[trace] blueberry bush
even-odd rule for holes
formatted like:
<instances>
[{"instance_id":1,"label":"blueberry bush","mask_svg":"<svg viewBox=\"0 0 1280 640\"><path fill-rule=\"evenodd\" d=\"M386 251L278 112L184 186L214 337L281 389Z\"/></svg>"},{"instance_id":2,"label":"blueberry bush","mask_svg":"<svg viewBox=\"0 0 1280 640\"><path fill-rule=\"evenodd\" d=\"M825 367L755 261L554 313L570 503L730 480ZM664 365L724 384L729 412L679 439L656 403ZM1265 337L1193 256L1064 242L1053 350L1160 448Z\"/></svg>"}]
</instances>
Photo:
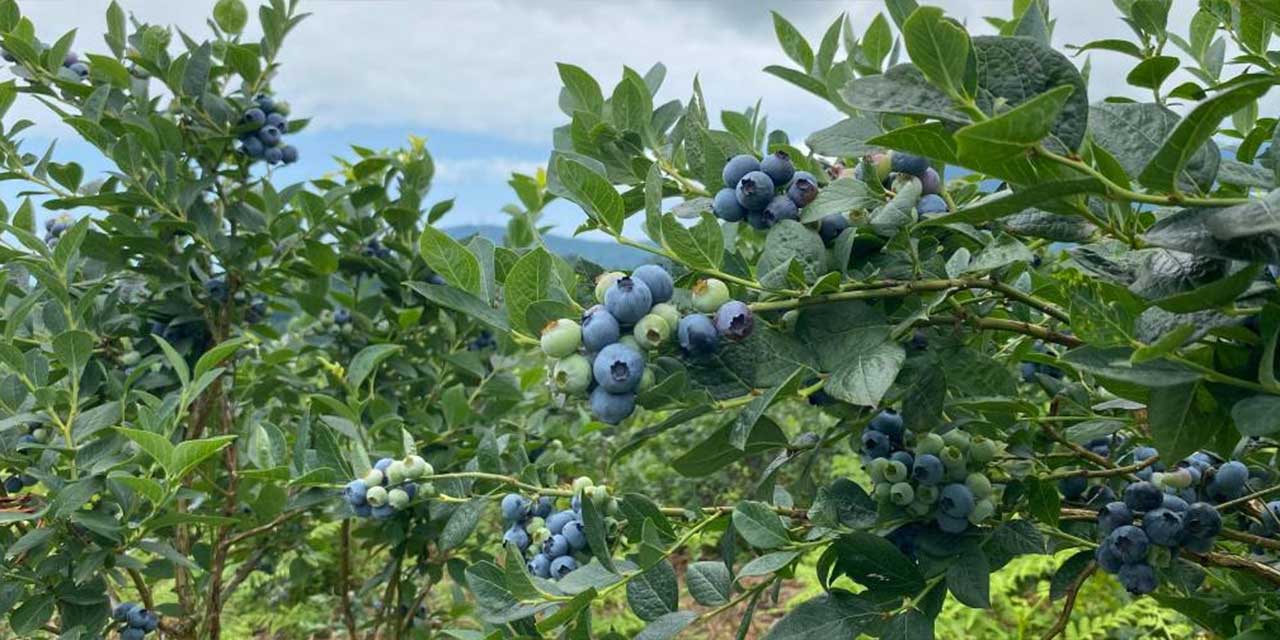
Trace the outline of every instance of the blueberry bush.
<instances>
[{"instance_id":1,"label":"blueberry bush","mask_svg":"<svg viewBox=\"0 0 1280 640\"><path fill-rule=\"evenodd\" d=\"M1280 154L1277 119L1259 115L1261 100L1280 81L1279 10L1264 0L1203 0L1189 25L1170 24L1168 0L1114 3L1134 37L1051 47L1047 2L1017 0L1010 18L988 18L992 36L911 0L887 0L885 12L860 25L842 15L815 46L781 15L772 15L781 50L791 62L762 70L830 105L840 120L795 140L769 127L759 105L713 117L696 80L688 99L655 104L666 67L624 71L610 93L577 65L559 64L564 121L537 175L512 175L517 199L501 246L482 237L456 238L436 227L453 205L427 196L435 167L422 139L400 149L353 148L325 177L285 184L302 152L285 141L307 125L271 87L286 36L305 18L293 1L269 0L246 35L250 13L241 0L219 0L204 40L132 18L114 3L102 53L73 52L75 33L48 45L13 0L0 0L0 42L13 77L0 85L0 114L20 99L46 108L111 168L91 180L52 148L31 151L21 134L34 123L5 116L0 179L22 186L4 203L0 325L0 633L18 637L226 638L234 603L256 574L284 573L273 608L323 603L330 638L878 638L906 640L997 632L1014 581L1048 581L1044 602L1053 612L1021 620L1018 637L1098 637L1111 631L1074 615L1089 599L1114 605L1108 624L1123 628L1111 636L1258 639L1280 635ZM653 255L624 273L548 250L542 210L556 199L584 212L578 229ZM1089 94L1091 64L1122 65L1142 100ZM705 491L657 491L627 465L638 456Z\"/></svg>"}]
</instances>

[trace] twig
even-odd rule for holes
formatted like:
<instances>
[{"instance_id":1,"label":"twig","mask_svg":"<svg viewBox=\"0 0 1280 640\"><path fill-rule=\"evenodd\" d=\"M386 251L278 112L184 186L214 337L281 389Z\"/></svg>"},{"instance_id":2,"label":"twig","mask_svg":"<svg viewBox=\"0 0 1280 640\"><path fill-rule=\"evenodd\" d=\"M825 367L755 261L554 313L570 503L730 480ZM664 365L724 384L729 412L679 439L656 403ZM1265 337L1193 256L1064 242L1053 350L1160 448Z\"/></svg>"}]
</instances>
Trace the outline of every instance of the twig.
<instances>
[{"instance_id":1,"label":"twig","mask_svg":"<svg viewBox=\"0 0 1280 640\"><path fill-rule=\"evenodd\" d=\"M350 598L350 563L351 523L350 519L344 519L342 525L340 534L341 538L340 549L340 575L339 584L341 605L345 625L348 632L349 640L357 640L357 629Z\"/></svg>"},{"instance_id":2,"label":"twig","mask_svg":"<svg viewBox=\"0 0 1280 640\"><path fill-rule=\"evenodd\" d=\"M228 581L221 594L221 600L225 603L240 585L252 572L257 567L258 563L267 550L267 547L259 547L252 552L249 558L238 567L231 580Z\"/></svg>"},{"instance_id":3,"label":"twig","mask_svg":"<svg viewBox=\"0 0 1280 640\"><path fill-rule=\"evenodd\" d=\"M1090 561L1085 568L1076 579L1072 581L1066 592L1063 608L1054 624L1044 636L1042 640L1051 640L1064 631L1070 619L1079 591L1085 582L1097 569L1096 561Z\"/></svg>"},{"instance_id":4,"label":"twig","mask_svg":"<svg viewBox=\"0 0 1280 640\"><path fill-rule=\"evenodd\" d=\"M1159 456L1152 456L1139 463L1131 465L1098 470L1092 469L1078 469L1061 471L1048 475L1045 479L1053 480L1058 479L1076 477L1094 478L1109 477L1134 473L1155 464L1159 461Z\"/></svg>"},{"instance_id":5,"label":"twig","mask_svg":"<svg viewBox=\"0 0 1280 640\"><path fill-rule=\"evenodd\" d=\"M1270 487L1220 504L1215 507L1220 511L1224 511L1232 507L1275 493L1280 492L1280 484Z\"/></svg>"},{"instance_id":6,"label":"twig","mask_svg":"<svg viewBox=\"0 0 1280 640\"><path fill-rule=\"evenodd\" d=\"M1073 451L1079 456L1102 467L1109 469L1113 469L1117 466L1108 459L1093 452L1075 443L1072 443L1059 433L1055 428L1043 422L1040 426L1042 431L1051 439Z\"/></svg>"}]
</instances>

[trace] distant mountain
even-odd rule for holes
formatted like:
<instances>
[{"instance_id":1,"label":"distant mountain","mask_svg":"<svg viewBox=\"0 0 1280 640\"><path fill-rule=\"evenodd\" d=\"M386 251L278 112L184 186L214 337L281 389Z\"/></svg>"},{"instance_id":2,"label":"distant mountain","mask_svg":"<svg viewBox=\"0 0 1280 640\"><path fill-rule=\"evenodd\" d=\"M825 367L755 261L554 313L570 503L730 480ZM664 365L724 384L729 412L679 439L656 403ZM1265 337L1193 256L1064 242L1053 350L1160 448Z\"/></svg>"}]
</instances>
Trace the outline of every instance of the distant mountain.
<instances>
[{"instance_id":1,"label":"distant mountain","mask_svg":"<svg viewBox=\"0 0 1280 640\"><path fill-rule=\"evenodd\" d=\"M603 241L590 240L553 235L545 235L544 239L549 249L555 253L567 259L580 257L607 268L627 270L644 263L653 261L654 256L648 252ZM497 225L462 225L441 229L451 236L458 239L479 235L500 244L505 234L505 228Z\"/></svg>"}]
</instances>

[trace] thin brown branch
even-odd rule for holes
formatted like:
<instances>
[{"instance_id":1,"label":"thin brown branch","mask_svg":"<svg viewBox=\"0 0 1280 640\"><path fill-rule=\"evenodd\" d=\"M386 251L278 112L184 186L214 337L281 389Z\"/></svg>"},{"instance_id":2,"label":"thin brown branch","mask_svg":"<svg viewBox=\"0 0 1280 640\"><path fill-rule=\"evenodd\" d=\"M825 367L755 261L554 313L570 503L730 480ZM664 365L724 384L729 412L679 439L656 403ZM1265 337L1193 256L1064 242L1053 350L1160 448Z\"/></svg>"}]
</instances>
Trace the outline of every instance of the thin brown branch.
<instances>
[{"instance_id":1,"label":"thin brown branch","mask_svg":"<svg viewBox=\"0 0 1280 640\"><path fill-rule=\"evenodd\" d=\"M1131 465L1104 469L1076 469L1060 471L1050 474L1045 478L1050 480L1074 477L1096 478L1109 477L1131 474L1153 465L1159 461L1158 456L1153 456L1140 463Z\"/></svg>"},{"instance_id":2,"label":"thin brown branch","mask_svg":"<svg viewBox=\"0 0 1280 640\"><path fill-rule=\"evenodd\" d=\"M343 519L340 535L340 577L339 584L341 605L344 622L348 632L349 640L357 640L357 630L350 595L350 585L351 523L350 519Z\"/></svg>"},{"instance_id":3,"label":"thin brown branch","mask_svg":"<svg viewBox=\"0 0 1280 640\"><path fill-rule=\"evenodd\" d=\"M1074 452L1079 456L1097 465L1109 469L1117 468L1115 464L1107 458L1099 455L1079 445L1068 440L1051 425L1045 423L1041 423L1040 428L1049 438Z\"/></svg>"},{"instance_id":4,"label":"thin brown branch","mask_svg":"<svg viewBox=\"0 0 1280 640\"><path fill-rule=\"evenodd\" d=\"M921 320L917 324L940 326L950 326L966 324L977 329L1003 331L1022 334L1035 337L1046 342L1050 342L1070 347L1080 346L1083 342L1074 336L1053 331L1045 327L1031 323L1007 319L976 317L937 316Z\"/></svg>"},{"instance_id":5,"label":"thin brown branch","mask_svg":"<svg viewBox=\"0 0 1280 640\"><path fill-rule=\"evenodd\" d=\"M1069 622L1080 589L1087 580L1097 569L1097 562L1091 561L1069 586L1066 592L1063 607L1054 624L1044 636L1042 640L1051 640L1063 632Z\"/></svg>"},{"instance_id":6,"label":"thin brown branch","mask_svg":"<svg viewBox=\"0 0 1280 640\"><path fill-rule=\"evenodd\" d=\"M259 547L252 552L249 558L238 567L231 580L229 580L222 591L221 600L225 603L240 585L257 567L259 562L268 550L267 547Z\"/></svg>"}]
</instances>

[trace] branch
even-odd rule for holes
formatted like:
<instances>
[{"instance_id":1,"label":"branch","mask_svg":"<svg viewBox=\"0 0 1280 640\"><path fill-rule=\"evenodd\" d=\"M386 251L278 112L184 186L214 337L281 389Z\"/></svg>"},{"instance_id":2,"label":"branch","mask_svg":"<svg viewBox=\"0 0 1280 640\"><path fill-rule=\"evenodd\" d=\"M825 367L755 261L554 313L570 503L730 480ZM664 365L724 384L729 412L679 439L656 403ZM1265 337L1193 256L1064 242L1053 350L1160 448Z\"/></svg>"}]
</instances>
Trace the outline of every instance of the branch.
<instances>
[{"instance_id":1,"label":"branch","mask_svg":"<svg viewBox=\"0 0 1280 640\"><path fill-rule=\"evenodd\" d=\"M1071 583L1066 592L1063 609L1048 632L1043 636L1043 640L1051 640L1064 631L1070 619L1080 589L1090 576L1097 571L1097 563L1091 560L1080 575Z\"/></svg>"},{"instance_id":2,"label":"branch","mask_svg":"<svg viewBox=\"0 0 1280 640\"><path fill-rule=\"evenodd\" d=\"M357 640L357 630L349 593L350 589L350 563L351 523L350 519L344 519L341 527L340 562L340 577L339 584L341 604L344 622L348 632L349 640Z\"/></svg>"},{"instance_id":3,"label":"branch","mask_svg":"<svg viewBox=\"0 0 1280 640\"><path fill-rule=\"evenodd\" d=\"M1046 423L1041 423L1040 428L1049 438L1071 450L1079 456L1099 466L1109 469L1115 469L1116 465L1108 459L1093 452L1084 447L1069 441L1050 425Z\"/></svg>"},{"instance_id":4,"label":"branch","mask_svg":"<svg viewBox=\"0 0 1280 640\"><path fill-rule=\"evenodd\" d=\"M1095 478L1108 477L1131 474L1153 465L1159 461L1159 456L1152 456L1142 462L1136 464L1099 470L1081 469L1069 470L1056 472L1045 477L1045 479L1052 480L1075 477Z\"/></svg>"},{"instance_id":5,"label":"branch","mask_svg":"<svg viewBox=\"0 0 1280 640\"><path fill-rule=\"evenodd\" d=\"M1013 320L981 317L963 318L952 316L938 316L918 321L917 325L946 326L962 324L967 324L979 329L1013 332L1035 337L1046 342L1051 342L1073 348L1082 345L1084 342L1073 336L1067 334L1056 332L1036 324Z\"/></svg>"}]
</instances>

